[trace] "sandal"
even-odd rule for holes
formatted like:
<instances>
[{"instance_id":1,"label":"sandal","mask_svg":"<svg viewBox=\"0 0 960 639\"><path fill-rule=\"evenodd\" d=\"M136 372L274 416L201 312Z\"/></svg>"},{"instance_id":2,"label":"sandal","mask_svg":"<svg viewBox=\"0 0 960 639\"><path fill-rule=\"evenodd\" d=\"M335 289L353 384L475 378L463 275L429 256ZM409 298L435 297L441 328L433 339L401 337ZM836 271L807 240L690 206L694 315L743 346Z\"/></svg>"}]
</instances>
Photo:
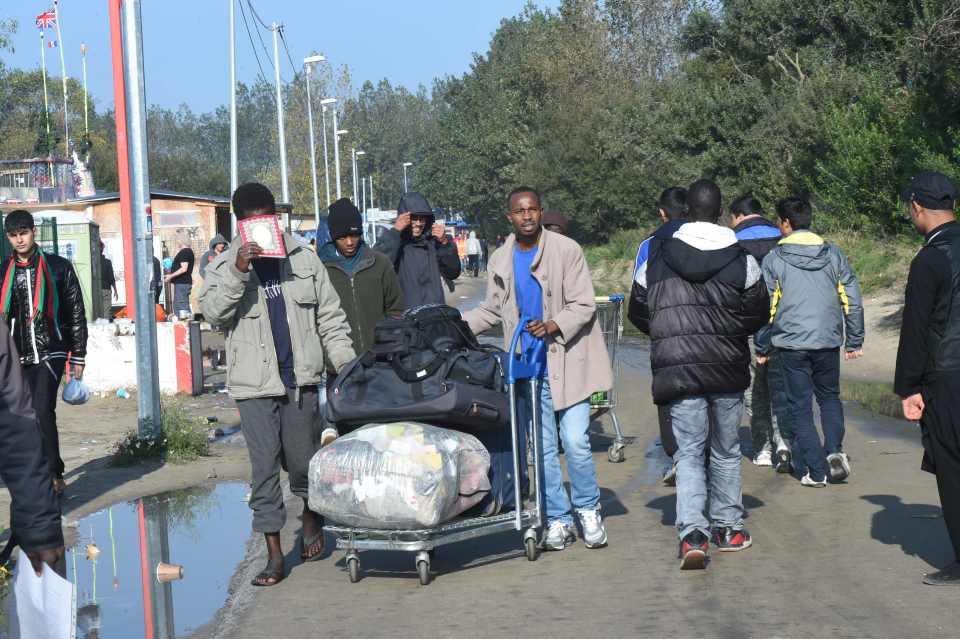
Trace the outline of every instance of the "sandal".
<instances>
[{"instance_id":1,"label":"sandal","mask_svg":"<svg viewBox=\"0 0 960 639\"><path fill-rule=\"evenodd\" d=\"M251 581L251 585L257 587L271 587L280 583L284 578L283 570L270 570L269 568L262 571Z\"/></svg>"},{"instance_id":2,"label":"sandal","mask_svg":"<svg viewBox=\"0 0 960 639\"><path fill-rule=\"evenodd\" d=\"M300 557L303 562L312 562L322 559L325 554L324 534L322 528L317 534L308 539L304 537L302 533L300 537L301 547L301 552ZM318 542L320 542L319 550L312 554L308 552L311 548L315 548Z\"/></svg>"}]
</instances>

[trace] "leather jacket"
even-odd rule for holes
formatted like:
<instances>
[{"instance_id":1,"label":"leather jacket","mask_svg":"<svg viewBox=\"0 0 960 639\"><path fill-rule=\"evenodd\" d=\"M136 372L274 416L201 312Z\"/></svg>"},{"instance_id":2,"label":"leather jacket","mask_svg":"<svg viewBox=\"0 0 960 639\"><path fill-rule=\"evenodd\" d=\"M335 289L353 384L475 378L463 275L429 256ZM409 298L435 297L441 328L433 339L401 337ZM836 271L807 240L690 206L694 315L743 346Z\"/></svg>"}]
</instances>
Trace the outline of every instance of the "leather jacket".
<instances>
[{"instance_id":1,"label":"leather jacket","mask_svg":"<svg viewBox=\"0 0 960 639\"><path fill-rule=\"evenodd\" d=\"M40 363L49 359L66 359L69 352L73 364L84 364L88 337L85 308L81 287L73 266L67 259L45 252L44 257L50 269L59 297L59 329L51 323L45 312L30 320L36 277L36 255L31 259L27 266L17 266L14 284L13 297L9 314L6 320L20 357L21 364L27 365Z\"/></svg>"}]
</instances>

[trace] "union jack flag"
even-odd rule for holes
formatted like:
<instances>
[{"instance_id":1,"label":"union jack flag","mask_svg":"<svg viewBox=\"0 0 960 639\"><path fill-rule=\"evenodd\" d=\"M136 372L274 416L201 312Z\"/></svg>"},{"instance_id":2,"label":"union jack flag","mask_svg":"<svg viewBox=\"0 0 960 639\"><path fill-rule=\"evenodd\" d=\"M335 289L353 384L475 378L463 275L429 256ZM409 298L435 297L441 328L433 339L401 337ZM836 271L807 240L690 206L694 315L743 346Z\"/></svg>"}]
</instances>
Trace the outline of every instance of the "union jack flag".
<instances>
[{"instance_id":1,"label":"union jack flag","mask_svg":"<svg viewBox=\"0 0 960 639\"><path fill-rule=\"evenodd\" d=\"M36 26L41 29L47 29L56 25L56 13L51 10L47 10L36 17Z\"/></svg>"}]
</instances>

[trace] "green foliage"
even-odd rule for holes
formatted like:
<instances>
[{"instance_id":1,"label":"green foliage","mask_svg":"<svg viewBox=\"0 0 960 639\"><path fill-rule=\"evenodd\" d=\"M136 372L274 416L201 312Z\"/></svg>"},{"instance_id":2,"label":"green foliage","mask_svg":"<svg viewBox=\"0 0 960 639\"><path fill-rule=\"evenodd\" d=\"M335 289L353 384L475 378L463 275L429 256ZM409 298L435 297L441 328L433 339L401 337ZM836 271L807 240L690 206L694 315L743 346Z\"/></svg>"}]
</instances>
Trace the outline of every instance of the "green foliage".
<instances>
[{"instance_id":1,"label":"green foliage","mask_svg":"<svg viewBox=\"0 0 960 639\"><path fill-rule=\"evenodd\" d=\"M136 432L130 432L114 445L113 454L113 464L126 465L152 459L161 459L177 463L185 463L207 455L209 451L208 430L204 420L192 414L181 404L174 403L163 406L161 410L162 429L160 434L153 436L141 436Z\"/></svg>"},{"instance_id":2,"label":"green foliage","mask_svg":"<svg viewBox=\"0 0 960 639\"><path fill-rule=\"evenodd\" d=\"M901 399L893 391L892 385L884 383L842 380L840 387L841 399L859 403L869 410L875 413L898 419L904 419Z\"/></svg>"}]
</instances>

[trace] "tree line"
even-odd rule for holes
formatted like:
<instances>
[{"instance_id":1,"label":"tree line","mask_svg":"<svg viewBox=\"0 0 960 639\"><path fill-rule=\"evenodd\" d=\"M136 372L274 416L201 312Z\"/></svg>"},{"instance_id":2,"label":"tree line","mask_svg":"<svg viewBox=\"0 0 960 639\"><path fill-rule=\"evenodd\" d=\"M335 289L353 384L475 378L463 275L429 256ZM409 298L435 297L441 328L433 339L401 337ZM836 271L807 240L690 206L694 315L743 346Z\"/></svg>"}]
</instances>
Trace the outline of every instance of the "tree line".
<instances>
[{"instance_id":1,"label":"tree line","mask_svg":"<svg viewBox=\"0 0 960 639\"><path fill-rule=\"evenodd\" d=\"M541 189L548 207L565 212L579 237L600 243L617 230L649 223L656 197L663 188L710 176L731 196L750 191L769 204L787 194L807 194L816 206L820 227L896 234L908 223L897 196L900 186L917 171L930 167L960 178L960 0L592 0L563 0L555 11L528 5L520 15L502 21L484 54L477 54L464 75L436 79L431 88L412 92L384 81L353 90L346 68L313 75L314 121L319 123L321 97L341 96L341 127L351 130L340 147L344 192L351 194L350 147L362 148L361 175L373 175L375 204L392 209L402 191L402 163L410 162L411 187L423 191L434 205L461 211L490 229L501 223L506 193L521 182ZM149 116L151 180L156 187L225 194L229 187L228 115L225 107L204 114L153 107ZM280 191L273 86L262 81L241 86L239 101L241 179L259 179ZM23 155L38 138L38 73L0 69L0 157ZM303 73L284 85L291 192L294 205L304 211L312 207ZM112 113L99 111L91 123L95 172L100 188L115 188Z\"/></svg>"}]
</instances>

